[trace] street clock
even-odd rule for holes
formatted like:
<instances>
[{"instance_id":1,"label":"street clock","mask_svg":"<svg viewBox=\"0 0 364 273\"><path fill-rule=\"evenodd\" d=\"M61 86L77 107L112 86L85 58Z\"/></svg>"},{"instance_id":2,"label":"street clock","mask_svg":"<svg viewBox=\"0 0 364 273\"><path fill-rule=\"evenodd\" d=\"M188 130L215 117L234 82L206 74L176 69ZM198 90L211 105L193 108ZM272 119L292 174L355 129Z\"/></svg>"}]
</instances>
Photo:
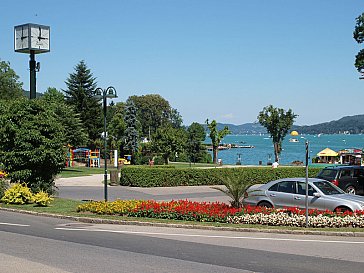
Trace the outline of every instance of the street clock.
<instances>
[{"instance_id":1,"label":"street clock","mask_svg":"<svg viewBox=\"0 0 364 273\"><path fill-rule=\"evenodd\" d=\"M49 26L34 24L25 24L19 25L14 27L14 48L15 52L26 53L32 53L36 54L45 53L50 51L50 28Z\"/></svg>"}]
</instances>

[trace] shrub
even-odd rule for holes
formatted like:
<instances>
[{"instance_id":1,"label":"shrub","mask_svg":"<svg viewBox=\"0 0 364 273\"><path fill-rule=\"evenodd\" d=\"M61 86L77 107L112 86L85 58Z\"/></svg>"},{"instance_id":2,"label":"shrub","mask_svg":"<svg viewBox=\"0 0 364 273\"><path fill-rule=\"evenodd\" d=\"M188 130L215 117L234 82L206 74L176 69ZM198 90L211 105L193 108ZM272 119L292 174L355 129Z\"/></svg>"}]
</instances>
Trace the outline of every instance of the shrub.
<instances>
[{"instance_id":1,"label":"shrub","mask_svg":"<svg viewBox=\"0 0 364 273\"><path fill-rule=\"evenodd\" d=\"M34 100L20 99L9 102L7 101L0 101L0 160L3 164L4 169L9 175L10 182L24 182L35 192L42 190L50 192L53 190L54 178L64 167L66 154L64 146L65 140L64 127L54 111L54 105L40 100Z\"/></svg>"},{"instance_id":2,"label":"shrub","mask_svg":"<svg viewBox=\"0 0 364 273\"><path fill-rule=\"evenodd\" d=\"M96 201L89 202L85 204L79 205L77 208L77 212L90 212L98 214L117 215L124 215L133 210L137 207L138 204L142 202L141 200L117 200L112 202Z\"/></svg>"},{"instance_id":3,"label":"shrub","mask_svg":"<svg viewBox=\"0 0 364 273\"><path fill-rule=\"evenodd\" d=\"M44 207L48 206L53 200L53 198L49 196L48 192L40 191L34 195L34 203L39 206Z\"/></svg>"},{"instance_id":4,"label":"shrub","mask_svg":"<svg viewBox=\"0 0 364 273\"><path fill-rule=\"evenodd\" d=\"M3 202L7 204L28 204L33 202L33 195L31 191L27 186L25 183L17 183L4 192L5 193L1 200Z\"/></svg>"},{"instance_id":5,"label":"shrub","mask_svg":"<svg viewBox=\"0 0 364 273\"><path fill-rule=\"evenodd\" d=\"M219 185L223 184L221 177L237 176L242 181L253 184L263 184L280 178L297 177L305 177L305 168L301 167L282 167L275 169L268 167L255 167L233 168L209 168L205 169L199 168L155 168L130 166L121 170L121 184L126 186L147 187L177 186L214 185ZM309 170L309 177L315 177L321 169L312 167Z\"/></svg>"},{"instance_id":6,"label":"shrub","mask_svg":"<svg viewBox=\"0 0 364 273\"><path fill-rule=\"evenodd\" d=\"M6 179L0 178L0 199L3 197L5 192L7 188L7 182L4 180Z\"/></svg>"}]
</instances>

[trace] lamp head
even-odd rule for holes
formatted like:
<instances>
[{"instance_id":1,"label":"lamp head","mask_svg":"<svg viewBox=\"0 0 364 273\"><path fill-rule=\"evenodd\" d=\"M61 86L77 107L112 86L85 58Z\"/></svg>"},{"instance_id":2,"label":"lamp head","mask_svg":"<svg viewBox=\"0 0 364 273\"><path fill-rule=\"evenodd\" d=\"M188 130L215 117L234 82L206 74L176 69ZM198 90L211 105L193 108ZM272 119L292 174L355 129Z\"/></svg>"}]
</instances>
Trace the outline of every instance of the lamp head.
<instances>
[{"instance_id":1,"label":"lamp head","mask_svg":"<svg viewBox=\"0 0 364 273\"><path fill-rule=\"evenodd\" d=\"M106 97L109 98L117 98L117 96L116 89L113 87L111 86L107 88L106 91Z\"/></svg>"},{"instance_id":2,"label":"lamp head","mask_svg":"<svg viewBox=\"0 0 364 273\"><path fill-rule=\"evenodd\" d=\"M94 98L98 99L102 99L103 97L103 90L101 88L97 88L94 93L95 93L94 96Z\"/></svg>"}]
</instances>

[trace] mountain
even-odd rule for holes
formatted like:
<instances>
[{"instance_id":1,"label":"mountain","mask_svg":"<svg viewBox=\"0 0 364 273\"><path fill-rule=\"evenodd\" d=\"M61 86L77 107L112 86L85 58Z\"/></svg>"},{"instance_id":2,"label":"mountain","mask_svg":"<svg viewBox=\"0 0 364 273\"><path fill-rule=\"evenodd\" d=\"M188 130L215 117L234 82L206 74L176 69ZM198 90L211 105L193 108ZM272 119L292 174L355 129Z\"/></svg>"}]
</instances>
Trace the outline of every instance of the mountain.
<instances>
[{"instance_id":1,"label":"mountain","mask_svg":"<svg viewBox=\"0 0 364 273\"><path fill-rule=\"evenodd\" d=\"M295 130L302 134L317 134L321 133L326 134L355 134L364 133L364 115L355 115L353 116L346 116L338 120L307 126L302 126L294 125L290 130ZM248 123L240 125L217 123L218 130L222 129L227 125L229 129L233 134L267 134L266 129L258 123ZM206 131L206 124L204 124L205 129Z\"/></svg>"},{"instance_id":2,"label":"mountain","mask_svg":"<svg viewBox=\"0 0 364 273\"><path fill-rule=\"evenodd\" d=\"M338 120L327 122L309 126L293 126L292 130L296 130L300 133L305 134L317 134L321 133L328 134L355 134L364 133L364 115L356 115L352 116L346 116Z\"/></svg>"},{"instance_id":3,"label":"mountain","mask_svg":"<svg viewBox=\"0 0 364 273\"><path fill-rule=\"evenodd\" d=\"M221 130L226 126L228 127L232 134L236 134L240 135L247 134L253 134L251 135L258 134L264 134L266 133L266 129L258 123L247 123L240 125L229 124L221 123L217 123L217 129L220 130ZM206 124L202 124L204 127L207 132L207 128Z\"/></svg>"}]
</instances>

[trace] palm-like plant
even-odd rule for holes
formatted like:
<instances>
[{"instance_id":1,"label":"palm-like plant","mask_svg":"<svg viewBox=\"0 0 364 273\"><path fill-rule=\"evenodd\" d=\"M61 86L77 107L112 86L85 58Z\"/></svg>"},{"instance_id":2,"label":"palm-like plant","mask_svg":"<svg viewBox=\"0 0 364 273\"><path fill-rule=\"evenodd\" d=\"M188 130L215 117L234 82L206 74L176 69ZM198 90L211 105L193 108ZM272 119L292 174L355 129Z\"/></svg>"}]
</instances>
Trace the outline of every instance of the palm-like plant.
<instances>
[{"instance_id":1,"label":"palm-like plant","mask_svg":"<svg viewBox=\"0 0 364 273\"><path fill-rule=\"evenodd\" d=\"M238 208L242 207L243 203L244 194L253 183L252 181L247 181L241 176L237 174L226 174L222 176L221 175L220 179L225 187L225 188L218 187L216 186L211 188L221 191L231 198L230 202L232 207L237 208Z\"/></svg>"}]
</instances>

